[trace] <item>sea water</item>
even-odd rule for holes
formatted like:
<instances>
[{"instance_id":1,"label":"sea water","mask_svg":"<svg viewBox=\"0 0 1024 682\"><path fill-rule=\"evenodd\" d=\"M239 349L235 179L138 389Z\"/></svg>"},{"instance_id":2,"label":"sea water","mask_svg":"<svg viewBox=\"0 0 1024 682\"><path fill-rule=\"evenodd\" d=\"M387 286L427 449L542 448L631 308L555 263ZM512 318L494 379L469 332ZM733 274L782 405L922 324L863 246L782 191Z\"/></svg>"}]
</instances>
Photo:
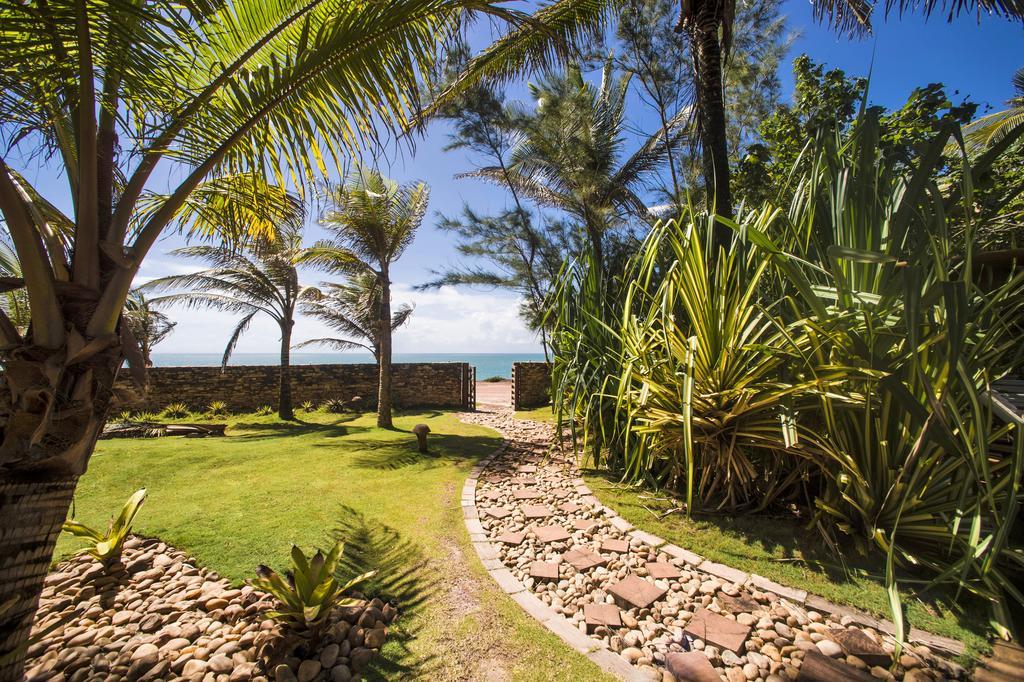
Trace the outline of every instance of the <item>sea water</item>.
<instances>
[{"instance_id":1,"label":"sea water","mask_svg":"<svg viewBox=\"0 0 1024 682\"><path fill-rule=\"evenodd\" d=\"M447 353L393 353L393 363L466 362L475 367L478 380L494 377L510 378L512 362L536 362L545 360L543 353L493 353L471 354ZM218 353L166 353L154 352L151 357L155 366L220 366L222 355ZM372 355L368 353L291 353L291 364L350 364L373 363ZM236 353L231 358L229 365L278 365L280 357L273 353Z\"/></svg>"}]
</instances>

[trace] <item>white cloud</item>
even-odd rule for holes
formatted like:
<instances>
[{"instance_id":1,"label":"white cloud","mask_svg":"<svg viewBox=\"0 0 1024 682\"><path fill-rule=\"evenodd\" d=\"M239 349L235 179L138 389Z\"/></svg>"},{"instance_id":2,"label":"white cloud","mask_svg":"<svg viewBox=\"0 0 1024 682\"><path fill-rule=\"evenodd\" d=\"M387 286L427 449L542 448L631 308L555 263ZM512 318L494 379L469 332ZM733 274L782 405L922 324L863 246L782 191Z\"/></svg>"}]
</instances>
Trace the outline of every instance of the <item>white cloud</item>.
<instances>
[{"instance_id":1,"label":"white cloud","mask_svg":"<svg viewBox=\"0 0 1024 682\"><path fill-rule=\"evenodd\" d=\"M435 291L422 292L412 291L408 286L400 284L395 286L394 301L413 303L416 307L410 322L396 333L395 346L397 352L540 352L539 343L531 331L526 328L518 315L520 299L504 292L475 291L445 287Z\"/></svg>"},{"instance_id":2,"label":"white cloud","mask_svg":"<svg viewBox=\"0 0 1024 682\"><path fill-rule=\"evenodd\" d=\"M540 344L518 317L519 299L504 292L476 291L444 287L436 291L416 292L407 284L395 283L393 295L394 304L409 303L416 305L410 322L396 333L394 343L395 353L529 353L540 352ZM214 311L179 308L166 311L177 324L171 336L157 347L156 353L221 353L239 317ZM259 316L237 346L237 353L277 353L280 348L280 330L274 321L265 316ZM311 338L334 335L331 331L316 320L302 316L297 320L293 336L293 344ZM155 261L140 282L163 274L192 271L188 263Z\"/></svg>"}]
</instances>

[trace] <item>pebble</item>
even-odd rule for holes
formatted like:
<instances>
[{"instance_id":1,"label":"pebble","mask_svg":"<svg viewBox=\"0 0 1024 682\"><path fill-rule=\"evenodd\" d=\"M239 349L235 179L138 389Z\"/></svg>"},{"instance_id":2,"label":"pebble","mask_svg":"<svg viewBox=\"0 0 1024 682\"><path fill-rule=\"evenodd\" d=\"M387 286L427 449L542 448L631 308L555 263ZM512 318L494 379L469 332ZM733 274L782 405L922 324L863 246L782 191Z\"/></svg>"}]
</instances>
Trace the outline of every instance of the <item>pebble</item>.
<instances>
[{"instance_id":1,"label":"pebble","mask_svg":"<svg viewBox=\"0 0 1024 682\"><path fill-rule=\"evenodd\" d=\"M512 419L508 409L459 415L461 420L501 430L508 445L476 481L477 505L502 506L514 512L502 520L482 513L479 520L485 535L495 540L501 533L525 531L529 523L522 511L522 504L543 505L554 511L567 502L580 506L579 510L564 514L561 519L593 522L592 530L571 532L572 540L562 543L539 544L531 532L520 546L500 545L498 560L543 603L569 619L573 627L584 631L582 610L587 603L615 604L610 587L632 573L669 591L648 608L619 608L621 628L597 627L589 636L635 666L638 679L662 679L667 654L673 651L703 651L720 676L732 682L779 682L796 679L805 653L812 650L852 665L855 659L845 657L839 645L828 637L829 630L853 623L851 616L806 609L777 595L707 573L691 565L680 563L679 578L651 581L645 564L652 561L673 562L674 557L647 546L639 537L629 535L609 519L603 507L583 492L575 493L578 475L571 461L561 461L550 425ZM683 628L700 606L753 629L739 656L698 639L682 642ZM560 558L567 549L583 546L605 557L607 565L579 571ZM948 662L926 651L919 667L934 679L966 679L966 673L946 674ZM534 561L561 563L558 582L531 580L528 569ZM605 540L626 540L630 549L625 555L599 550ZM525 487L537 489L542 497L528 500L515 499L512 491ZM745 610L729 611L725 595L750 604ZM524 463L537 467L527 474L516 471ZM512 482L512 477L530 477L530 482ZM551 494L554 489L569 491L568 496ZM542 459L551 452L553 461Z\"/></svg>"},{"instance_id":2,"label":"pebble","mask_svg":"<svg viewBox=\"0 0 1024 682\"><path fill-rule=\"evenodd\" d=\"M295 674L287 664L279 664L274 669L273 677L276 682L298 682Z\"/></svg>"},{"instance_id":3,"label":"pebble","mask_svg":"<svg viewBox=\"0 0 1024 682\"><path fill-rule=\"evenodd\" d=\"M321 650L320 659L321 664L324 669L329 669L333 667L339 656L339 652L340 648L338 644L334 643L330 643Z\"/></svg>"},{"instance_id":4,"label":"pebble","mask_svg":"<svg viewBox=\"0 0 1024 682\"><path fill-rule=\"evenodd\" d=\"M210 671L216 673L228 673L233 669L234 665L231 659L227 656L223 654L218 654L211 657L208 662L207 666Z\"/></svg>"},{"instance_id":5,"label":"pebble","mask_svg":"<svg viewBox=\"0 0 1024 682\"><path fill-rule=\"evenodd\" d=\"M176 679L180 682L268 682L268 678L282 682L313 681L350 682L353 669L364 667L386 640L387 627L397 616L397 608L380 600L355 600L329 616L321 645L313 651L310 662L295 661L295 670L264 657L285 634L285 627L262 615L275 604L273 598L247 585L237 589L211 571L195 567L193 558L157 540L130 537L125 543L121 563L107 568L87 556L77 556L60 563L47 580L37 616L38 625L65 620L65 625L48 633L30 648L26 669L35 677L72 682ZM106 585L116 585L116 592L105 598ZM353 628L348 621L364 623L368 629ZM264 664L273 667L272 673L263 677ZM357 630L359 636L349 643L349 635ZM60 671L56 676L48 674L56 665Z\"/></svg>"},{"instance_id":6,"label":"pebble","mask_svg":"<svg viewBox=\"0 0 1024 682\"><path fill-rule=\"evenodd\" d=\"M322 666L319 660L304 660L299 666L297 676L299 682L310 682L318 675L321 670Z\"/></svg>"},{"instance_id":7,"label":"pebble","mask_svg":"<svg viewBox=\"0 0 1024 682\"><path fill-rule=\"evenodd\" d=\"M822 639L816 642L817 649L824 655L833 658L839 658L845 656L842 648L838 643L828 639Z\"/></svg>"}]
</instances>

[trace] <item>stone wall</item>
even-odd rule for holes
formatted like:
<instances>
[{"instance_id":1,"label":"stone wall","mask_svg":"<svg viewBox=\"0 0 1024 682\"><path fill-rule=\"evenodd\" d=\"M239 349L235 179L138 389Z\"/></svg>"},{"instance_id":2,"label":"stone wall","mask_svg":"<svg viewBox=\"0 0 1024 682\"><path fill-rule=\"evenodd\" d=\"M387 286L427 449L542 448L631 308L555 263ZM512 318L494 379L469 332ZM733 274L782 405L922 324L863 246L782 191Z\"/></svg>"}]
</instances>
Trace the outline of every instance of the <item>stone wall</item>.
<instances>
[{"instance_id":1,"label":"stone wall","mask_svg":"<svg viewBox=\"0 0 1024 682\"><path fill-rule=\"evenodd\" d=\"M512 367L512 397L513 409L523 409L542 406L550 404L551 365L543 362L515 362Z\"/></svg>"},{"instance_id":2,"label":"stone wall","mask_svg":"<svg viewBox=\"0 0 1024 682\"><path fill-rule=\"evenodd\" d=\"M193 409L202 409L214 401L224 401L230 411L251 411L263 405L276 407L279 387L279 368L275 366L229 366L223 371L218 367L155 367L148 370L149 390L144 398L136 393L117 408L158 412L170 403L183 402ZM471 392L471 367L466 363L402 363L393 365L393 401L397 408L423 407L470 408ZM307 401L320 404L331 398L348 400L356 396L362 397L367 410L376 406L378 379L376 366L372 364L326 364L322 365L295 365L291 367L293 400L296 407ZM125 388L127 381L119 382Z\"/></svg>"}]
</instances>

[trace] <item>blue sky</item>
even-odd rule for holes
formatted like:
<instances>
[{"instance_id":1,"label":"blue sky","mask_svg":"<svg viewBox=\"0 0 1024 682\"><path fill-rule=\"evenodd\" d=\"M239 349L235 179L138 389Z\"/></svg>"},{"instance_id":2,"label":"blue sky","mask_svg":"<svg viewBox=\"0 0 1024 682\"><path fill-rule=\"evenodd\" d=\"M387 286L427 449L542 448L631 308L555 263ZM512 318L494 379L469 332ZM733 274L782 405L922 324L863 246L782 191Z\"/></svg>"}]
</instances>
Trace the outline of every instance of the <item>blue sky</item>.
<instances>
[{"instance_id":1,"label":"blue sky","mask_svg":"<svg viewBox=\"0 0 1024 682\"><path fill-rule=\"evenodd\" d=\"M799 32L781 74L784 98L789 99L793 86L787 63L800 53L853 75L871 75L870 100L887 107L900 106L915 86L941 81L956 99L967 97L980 104L1000 107L1011 95L1010 77L1024 62L1024 26L986 16L979 22L965 16L948 25L940 13L927 20L915 15L876 20L874 36L852 41L814 23L809 1L789 0L784 7L791 30ZM466 201L482 212L500 211L507 199L502 192L479 181L452 177L473 167L463 153L442 151L447 141L446 126L434 123L412 153L403 153L382 168L400 181L425 180L431 187L431 210L417 239L394 270L396 302L413 302L417 307L410 324L396 335L395 348L397 352L538 352L539 344L516 318L517 299L503 292L444 289L436 292L413 292L411 287L429 278L430 270L458 262L451 239L434 229L438 213L455 214ZM171 310L170 314L179 324L173 335L157 348L157 352L220 352L230 333L232 320L213 312ZM187 263L165 255L181 243L177 238L168 238L155 245L140 274L140 281L158 276L195 269ZM238 347L238 352L277 352L279 340L276 325L264 322L254 325ZM308 319L297 322L296 340L324 335L324 330ZM45 178L49 170L40 167L36 180L45 190L64 191L66 185ZM308 232L310 240L320 235L313 215ZM521 86L509 89L516 97L524 91ZM307 281L318 281L318 273L308 273ZM47 195L66 206L59 196Z\"/></svg>"}]
</instances>

